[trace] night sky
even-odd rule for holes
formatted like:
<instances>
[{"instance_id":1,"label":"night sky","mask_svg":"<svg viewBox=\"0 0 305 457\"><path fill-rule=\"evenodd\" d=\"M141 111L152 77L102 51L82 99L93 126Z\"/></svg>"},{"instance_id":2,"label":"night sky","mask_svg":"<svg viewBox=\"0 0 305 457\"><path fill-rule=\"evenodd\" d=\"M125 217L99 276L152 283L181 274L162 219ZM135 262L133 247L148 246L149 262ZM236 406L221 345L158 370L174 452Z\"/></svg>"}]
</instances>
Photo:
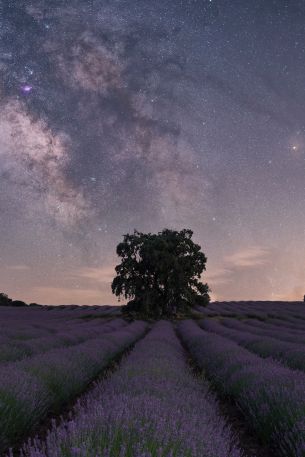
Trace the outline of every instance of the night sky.
<instances>
[{"instance_id":1,"label":"night sky","mask_svg":"<svg viewBox=\"0 0 305 457\"><path fill-rule=\"evenodd\" d=\"M123 235L134 231L157 232L166 227L174 229L190 228L207 257L207 272L202 278L211 286L211 300L302 300L305 292L305 5L303 0L96 0L47 0L43 1L1 0L0 12L0 289L14 298L46 304L118 304L110 286L118 260L115 250Z\"/></svg>"}]
</instances>

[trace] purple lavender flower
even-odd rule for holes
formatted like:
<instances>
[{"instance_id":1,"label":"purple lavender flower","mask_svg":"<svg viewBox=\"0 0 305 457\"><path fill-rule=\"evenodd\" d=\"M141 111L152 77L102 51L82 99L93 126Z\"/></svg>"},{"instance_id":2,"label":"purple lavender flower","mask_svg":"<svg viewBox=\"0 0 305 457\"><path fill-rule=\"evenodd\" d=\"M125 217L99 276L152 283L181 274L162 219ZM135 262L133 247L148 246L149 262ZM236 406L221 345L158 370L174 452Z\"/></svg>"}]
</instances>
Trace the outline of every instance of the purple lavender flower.
<instances>
[{"instance_id":1,"label":"purple lavender flower","mask_svg":"<svg viewBox=\"0 0 305 457\"><path fill-rule=\"evenodd\" d=\"M42 456L63 457L71 457L75 455L75 449L83 449L83 456L141 457L240 457L241 453L235 444L235 440L229 428L220 414L215 397L210 393L208 383L202 379L196 379L187 364L181 345L169 323L159 322L143 340L139 342L129 356L125 358L119 369L108 379L98 384L94 390L79 402L75 410L75 417L50 431L45 442L34 448L30 444L23 447L22 456L36 457L35 452L40 451Z\"/></svg>"},{"instance_id":2,"label":"purple lavender flower","mask_svg":"<svg viewBox=\"0 0 305 457\"><path fill-rule=\"evenodd\" d=\"M304 373L289 369L273 360L263 359L244 348L224 337L213 333L209 333L199 328L194 322L187 321L180 324L179 331L186 344L200 366L205 369L208 375L220 391L233 399L262 441L275 447L277 455L285 457L299 455L297 450L305 447L305 432L300 425L304 417L305 405L305 377Z\"/></svg>"},{"instance_id":3,"label":"purple lavender flower","mask_svg":"<svg viewBox=\"0 0 305 457\"><path fill-rule=\"evenodd\" d=\"M12 445L19 439L31 431L41 419L47 415L50 409L60 409L61 405L81 392L91 380L95 378L99 373L111 360L115 356L126 348L141 336L145 331L147 325L141 321L129 325L120 320L103 332L103 325L89 336L87 332L89 330L88 326L81 327L76 338L71 333L71 340L72 346L66 347L60 338L62 347L39 353L34 356L25 358L18 362L4 363L0 364L0 452ZM34 329L30 330L30 325L26 330L27 342L35 339ZM46 351L46 346L52 348L53 344L57 345L58 340L51 337L50 341L43 340L47 344L41 350ZM31 345L33 351L35 347L39 352L39 332L38 330L37 346ZM83 341L82 331L86 337L85 341L77 344L77 340ZM61 332L65 324L61 323ZM69 329L66 334L69 340Z\"/></svg>"}]
</instances>

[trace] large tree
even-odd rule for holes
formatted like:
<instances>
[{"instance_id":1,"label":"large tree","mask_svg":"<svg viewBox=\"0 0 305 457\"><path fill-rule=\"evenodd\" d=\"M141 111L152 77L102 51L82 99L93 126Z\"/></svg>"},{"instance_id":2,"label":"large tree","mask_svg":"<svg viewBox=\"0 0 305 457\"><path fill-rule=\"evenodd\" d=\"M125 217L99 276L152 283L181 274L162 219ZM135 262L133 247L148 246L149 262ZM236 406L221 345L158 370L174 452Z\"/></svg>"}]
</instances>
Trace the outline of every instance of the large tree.
<instances>
[{"instance_id":1,"label":"large tree","mask_svg":"<svg viewBox=\"0 0 305 457\"><path fill-rule=\"evenodd\" d=\"M123 242L119 243L116 250L118 256L122 258L121 263L115 267L117 275L112 282L112 292L120 298L120 296L130 299L124 311L134 311L142 315L158 317L175 315L179 311L184 312L196 305L208 305L210 298L208 294L210 290L208 286L199 281L207 260L206 256L201 251L201 247L192 241L193 232L188 229L184 229L179 232L174 230L165 229L157 234L145 234L134 230L134 234L126 234L123 238Z\"/></svg>"}]
</instances>

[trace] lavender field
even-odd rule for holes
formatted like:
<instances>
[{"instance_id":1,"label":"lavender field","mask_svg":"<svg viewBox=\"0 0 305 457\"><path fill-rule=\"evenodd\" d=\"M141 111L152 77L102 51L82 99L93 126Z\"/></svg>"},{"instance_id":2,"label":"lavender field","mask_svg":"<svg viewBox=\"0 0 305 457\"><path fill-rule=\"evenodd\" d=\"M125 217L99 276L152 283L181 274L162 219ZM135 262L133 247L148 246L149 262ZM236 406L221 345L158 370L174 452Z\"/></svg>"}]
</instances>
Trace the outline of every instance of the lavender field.
<instances>
[{"instance_id":1,"label":"lavender field","mask_svg":"<svg viewBox=\"0 0 305 457\"><path fill-rule=\"evenodd\" d=\"M79 308L26 308L0 307L0 456L7 457L265 457L305 457L305 304L301 302L213 302L206 308L196 308L190 316L170 321L128 321L111 312L111 307Z\"/></svg>"}]
</instances>

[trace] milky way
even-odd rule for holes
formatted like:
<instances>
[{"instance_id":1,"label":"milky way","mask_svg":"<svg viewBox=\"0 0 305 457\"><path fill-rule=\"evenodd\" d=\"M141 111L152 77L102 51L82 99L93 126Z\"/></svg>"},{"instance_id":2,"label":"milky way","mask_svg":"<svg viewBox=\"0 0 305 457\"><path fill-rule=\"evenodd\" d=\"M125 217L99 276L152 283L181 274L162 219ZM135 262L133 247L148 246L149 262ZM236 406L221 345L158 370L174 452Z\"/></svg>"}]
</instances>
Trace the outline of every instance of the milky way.
<instances>
[{"instance_id":1,"label":"milky way","mask_svg":"<svg viewBox=\"0 0 305 457\"><path fill-rule=\"evenodd\" d=\"M115 249L123 234L135 230L155 232L165 228L190 228L208 258L205 280L210 284L213 300L301 299L305 291L305 85L305 8L302 1L199 0L15 1L3 0L0 4L0 198L1 220L0 229L1 289L15 298L46 303L117 303L110 290L116 260Z\"/></svg>"}]
</instances>

